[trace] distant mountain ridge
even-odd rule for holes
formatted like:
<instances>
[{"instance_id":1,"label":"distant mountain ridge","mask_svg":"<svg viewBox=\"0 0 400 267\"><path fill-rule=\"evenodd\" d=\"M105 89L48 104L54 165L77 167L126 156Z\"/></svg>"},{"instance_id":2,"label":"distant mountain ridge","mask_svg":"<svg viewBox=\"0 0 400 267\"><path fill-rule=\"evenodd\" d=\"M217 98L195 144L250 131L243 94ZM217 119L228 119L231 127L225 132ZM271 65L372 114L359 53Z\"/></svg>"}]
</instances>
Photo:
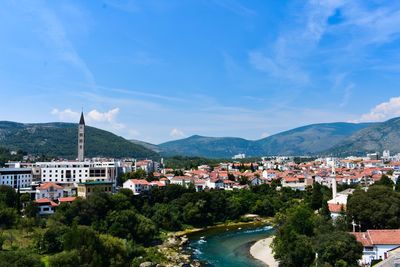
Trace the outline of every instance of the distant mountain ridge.
<instances>
[{"instance_id":1,"label":"distant mountain ridge","mask_svg":"<svg viewBox=\"0 0 400 267\"><path fill-rule=\"evenodd\" d=\"M286 131L258 140L249 140L233 137L207 137L196 135L186 138L156 145L137 140L127 140L109 132L88 126L86 128L86 156L124 157L149 158L163 156L195 156L213 158L229 158L240 153L245 153L247 157L256 156L289 155L293 156L308 155L331 155L335 156L362 155L368 152L380 151L388 149L395 153L400 153L400 118L395 118L385 122L377 123L346 123L342 122L313 124ZM21 123L5 121L0 121L0 147L16 150L20 149L32 154L57 156L75 159L77 151L77 124L69 123Z\"/></svg>"},{"instance_id":2,"label":"distant mountain ridge","mask_svg":"<svg viewBox=\"0 0 400 267\"><path fill-rule=\"evenodd\" d=\"M77 124L56 122L50 123L21 123L6 121L0 121L0 146L13 150L20 149L30 154L45 155L75 159L77 155ZM131 142L121 137L109 132L89 126L85 126L85 156L90 157L104 156L105 157L134 157L138 158L153 157L158 157L157 153L140 145Z\"/></svg>"},{"instance_id":3,"label":"distant mountain ridge","mask_svg":"<svg viewBox=\"0 0 400 267\"><path fill-rule=\"evenodd\" d=\"M390 150L392 154L396 153L400 153L400 117L397 117L384 122L376 123L366 128L359 130L341 142L323 152L324 154L341 156L356 155L362 155L369 152L381 152L384 150Z\"/></svg>"},{"instance_id":4,"label":"distant mountain ridge","mask_svg":"<svg viewBox=\"0 0 400 267\"><path fill-rule=\"evenodd\" d=\"M184 139L163 143L158 146L161 148L160 154L165 155L180 155L210 157L215 158L220 157L229 158L236 154L244 153L248 156L290 155L314 155L323 152L345 140L348 137L358 131L374 125L374 123L352 123L339 122L335 123L326 123L314 124L300 127L286 131L255 141L231 137L207 137L195 135Z\"/></svg>"}]
</instances>

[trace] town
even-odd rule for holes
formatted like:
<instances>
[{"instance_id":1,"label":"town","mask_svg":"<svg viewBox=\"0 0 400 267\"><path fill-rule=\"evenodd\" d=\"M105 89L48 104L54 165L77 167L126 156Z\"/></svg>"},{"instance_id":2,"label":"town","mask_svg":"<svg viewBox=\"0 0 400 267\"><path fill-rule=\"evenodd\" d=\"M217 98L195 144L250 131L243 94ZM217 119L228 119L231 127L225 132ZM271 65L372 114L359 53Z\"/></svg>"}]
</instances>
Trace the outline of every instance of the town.
<instances>
[{"instance_id":1,"label":"town","mask_svg":"<svg viewBox=\"0 0 400 267\"><path fill-rule=\"evenodd\" d=\"M248 190L252 187L274 184L277 191L287 188L294 191L305 191L317 184L330 188L332 198L326 202L331 218L335 221L346 212L348 199L357 187L365 191L375 184L384 183L392 184L393 189L400 190L400 154L392 156L388 150L383 151L381 156L379 152L360 157L337 158L333 157L307 157L271 156L244 162L238 161L236 156L232 161L225 161L213 166L201 165L191 169L174 169L164 165L164 160L157 162L151 159L130 159L84 158L85 140L91 136L85 136L85 120L82 112L77 131L78 144L76 161L55 159L48 162L6 162L6 167L0 168L0 185L12 187L18 194L28 195L36 209L38 216L47 216L52 214L64 203L70 203L79 198L86 198L95 193L113 194L122 189L128 189L135 195L148 195L154 187L160 190L169 185L178 185L185 188L192 188L197 192L216 190ZM400 255L400 230L368 229L364 233L360 224L353 218L353 234L364 247L362 259L358 262L366 266L377 260L393 261L393 255ZM244 160L245 156L241 155L240 159Z\"/></svg>"}]
</instances>

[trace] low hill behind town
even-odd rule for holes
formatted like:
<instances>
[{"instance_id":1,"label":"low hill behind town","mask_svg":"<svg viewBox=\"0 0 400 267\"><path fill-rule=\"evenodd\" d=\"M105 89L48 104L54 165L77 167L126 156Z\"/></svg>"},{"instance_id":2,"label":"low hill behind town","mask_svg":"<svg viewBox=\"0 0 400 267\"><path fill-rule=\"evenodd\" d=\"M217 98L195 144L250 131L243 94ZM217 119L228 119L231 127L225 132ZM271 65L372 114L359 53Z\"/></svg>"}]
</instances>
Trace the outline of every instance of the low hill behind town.
<instances>
[{"instance_id":1,"label":"low hill behind town","mask_svg":"<svg viewBox=\"0 0 400 267\"><path fill-rule=\"evenodd\" d=\"M77 152L77 124L69 123L30 123L28 124L4 121L0 121L0 146L12 150L22 150L30 154L54 156L63 157L75 160ZM141 145L133 143L121 137L107 131L88 126L86 126L85 131L86 139L85 156L90 157L104 156L105 157L133 157L137 158L156 157L157 153Z\"/></svg>"}]
</instances>

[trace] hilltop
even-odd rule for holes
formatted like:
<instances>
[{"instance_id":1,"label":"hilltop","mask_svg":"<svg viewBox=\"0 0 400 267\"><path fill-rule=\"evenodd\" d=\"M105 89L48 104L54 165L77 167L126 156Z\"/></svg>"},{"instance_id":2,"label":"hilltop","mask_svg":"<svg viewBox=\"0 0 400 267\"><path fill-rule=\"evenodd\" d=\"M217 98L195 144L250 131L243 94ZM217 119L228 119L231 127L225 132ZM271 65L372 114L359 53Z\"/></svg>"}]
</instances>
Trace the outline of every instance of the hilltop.
<instances>
[{"instance_id":1,"label":"hilltop","mask_svg":"<svg viewBox=\"0 0 400 267\"><path fill-rule=\"evenodd\" d=\"M52 123L21 123L5 121L0 121L0 146L12 150L22 150L28 153L38 155L46 154L44 155L63 157L75 160L77 152L77 124L56 122ZM90 157L104 156L105 157L134 157L138 158L155 157L159 155L157 153L139 144L135 144L121 137L107 131L88 126L85 129L86 133L85 156Z\"/></svg>"}]
</instances>

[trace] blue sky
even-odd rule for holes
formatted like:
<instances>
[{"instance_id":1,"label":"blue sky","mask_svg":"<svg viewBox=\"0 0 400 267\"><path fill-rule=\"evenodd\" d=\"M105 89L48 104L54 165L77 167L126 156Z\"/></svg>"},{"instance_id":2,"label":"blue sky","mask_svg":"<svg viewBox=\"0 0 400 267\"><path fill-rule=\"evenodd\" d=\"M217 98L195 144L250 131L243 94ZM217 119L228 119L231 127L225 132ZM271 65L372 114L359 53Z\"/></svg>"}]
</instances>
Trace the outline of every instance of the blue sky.
<instances>
[{"instance_id":1,"label":"blue sky","mask_svg":"<svg viewBox=\"0 0 400 267\"><path fill-rule=\"evenodd\" d=\"M1 94L0 119L24 122L77 121L82 107L86 115L88 124L108 130L122 136L157 143L197 134L209 136L234 136L252 139L258 139L280 131L312 123L342 121L381 121L400 115L400 1L315 1L166 0L127 1L123 0L91 1L9 1L5 0L0 11L0 90Z\"/></svg>"}]
</instances>

